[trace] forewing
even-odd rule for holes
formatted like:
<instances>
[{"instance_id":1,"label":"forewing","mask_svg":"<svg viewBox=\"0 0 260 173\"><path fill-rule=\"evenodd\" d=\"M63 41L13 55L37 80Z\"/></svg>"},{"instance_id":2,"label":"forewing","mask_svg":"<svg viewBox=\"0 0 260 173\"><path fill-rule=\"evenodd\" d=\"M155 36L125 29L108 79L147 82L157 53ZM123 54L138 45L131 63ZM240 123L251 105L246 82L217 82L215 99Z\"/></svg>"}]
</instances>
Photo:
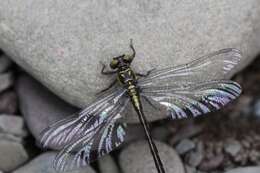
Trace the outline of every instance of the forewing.
<instances>
[{"instance_id":1,"label":"forewing","mask_svg":"<svg viewBox=\"0 0 260 173\"><path fill-rule=\"evenodd\" d=\"M240 51L232 48L224 49L212 53L193 61L190 63L174 67L171 67L160 70L154 70L150 73L148 77L142 78L138 81L138 85L141 87L160 86L164 85L166 86L170 86L174 88L184 88L192 85L209 81L222 79L230 76L230 74L233 74L237 64L240 62L242 56Z\"/></svg>"},{"instance_id":2,"label":"forewing","mask_svg":"<svg viewBox=\"0 0 260 173\"><path fill-rule=\"evenodd\" d=\"M141 96L149 100L150 104L154 102L159 103L161 107L155 107L155 109L166 109L169 115L173 119L178 119L190 117L196 117L203 114L219 109L227 104L231 101L238 97L241 93L241 87L235 82L227 80L227 81L222 80L220 81L214 81L199 83L183 88L161 87L148 87L142 89Z\"/></svg>"},{"instance_id":3,"label":"forewing","mask_svg":"<svg viewBox=\"0 0 260 173\"><path fill-rule=\"evenodd\" d=\"M95 122L93 122L91 127L85 131L83 135L79 138L77 140L73 141L68 145L62 149L55 159L54 164L55 169L60 172L72 170L80 168L86 166L90 162L95 160L103 155L108 153L118 146L124 141L125 135L125 124L116 123L117 120L121 118L121 113L124 109L129 101L128 96L123 103L119 103L112 107L107 107L105 112L99 115Z\"/></svg>"},{"instance_id":4,"label":"forewing","mask_svg":"<svg viewBox=\"0 0 260 173\"><path fill-rule=\"evenodd\" d=\"M57 149L61 149L65 146L78 139L82 137L84 133L90 131L91 133L94 126L100 126L106 119L103 117L111 115L111 110L114 110L114 107L124 104L127 99L125 95L126 90L122 89L119 89L105 95L89 106L85 109L65 119L59 121L53 124L47 128L42 132L41 141L44 147L54 148Z\"/></svg>"}]
</instances>

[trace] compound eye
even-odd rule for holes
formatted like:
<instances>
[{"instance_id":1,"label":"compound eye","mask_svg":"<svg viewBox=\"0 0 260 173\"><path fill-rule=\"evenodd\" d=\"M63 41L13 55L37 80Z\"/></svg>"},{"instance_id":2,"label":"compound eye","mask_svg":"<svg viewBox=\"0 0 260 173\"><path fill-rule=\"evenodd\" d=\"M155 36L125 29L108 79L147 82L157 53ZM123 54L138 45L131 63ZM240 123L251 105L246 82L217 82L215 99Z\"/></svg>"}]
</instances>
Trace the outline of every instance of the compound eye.
<instances>
[{"instance_id":1,"label":"compound eye","mask_svg":"<svg viewBox=\"0 0 260 173\"><path fill-rule=\"evenodd\" d=\"M125 55L123 58L124 61L128 63L132 62L133 58L133 56L129 55Z\"/></svg>"},{"instance_id":2,"label":"compound eye","mask_svg":"<svg viewBox=\"0 0 260 173\"><path fill-rule=\"evenodd\" d=\"M110 64L110 66L112 69L116 69L117 68L119 63L118 60L113 59Z\"/></svg>"}]
</instances>

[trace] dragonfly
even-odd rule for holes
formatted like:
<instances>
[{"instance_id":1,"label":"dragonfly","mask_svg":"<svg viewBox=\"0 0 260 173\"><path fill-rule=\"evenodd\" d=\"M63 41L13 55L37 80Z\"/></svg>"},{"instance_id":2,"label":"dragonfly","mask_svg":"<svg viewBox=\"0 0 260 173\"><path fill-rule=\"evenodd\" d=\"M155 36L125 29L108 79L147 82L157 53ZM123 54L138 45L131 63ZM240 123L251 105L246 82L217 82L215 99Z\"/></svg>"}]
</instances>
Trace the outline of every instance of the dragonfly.
<instances>
[{"instance_id":1,"label":"dragonfly","mask_svg":"<svg viewBox=\"0 0 260 173\"><path fill-rule=\"evenodd\" d=\"M239 84L233 81L218 76L226 76L234 72L241 59L242 55L239 50L232 48L222 49L206 55L191 62L186 64L160 69L153 69L144 74L134 72L131 66L136 54L135 49L131 39L130 44L131 54L125 54L112 58L109 71L104 63L101 73L105 75L116 75L116 80L111 83L108 88L102 90L102 95L95 101L84 109L64 119L58 121L48 127L42 132L41 141L43 147L55 148L60 150L53 161L53 165L56 171L61 172L82 168L91 162L109 153L123 143L127 134L127 124L122 119L128 107L132 105L137 115L144 130L156 168L159 173L166 173L157 148L149 131L149 124L144 113L144 104L149 105L149 109L165 114L165 117L169 117L172 119L179 119L191 117L196 117L210 112L218 110L241 95L242 90ZM211 72L206 71L210 68Z\"/></svg>"}]
</instances>

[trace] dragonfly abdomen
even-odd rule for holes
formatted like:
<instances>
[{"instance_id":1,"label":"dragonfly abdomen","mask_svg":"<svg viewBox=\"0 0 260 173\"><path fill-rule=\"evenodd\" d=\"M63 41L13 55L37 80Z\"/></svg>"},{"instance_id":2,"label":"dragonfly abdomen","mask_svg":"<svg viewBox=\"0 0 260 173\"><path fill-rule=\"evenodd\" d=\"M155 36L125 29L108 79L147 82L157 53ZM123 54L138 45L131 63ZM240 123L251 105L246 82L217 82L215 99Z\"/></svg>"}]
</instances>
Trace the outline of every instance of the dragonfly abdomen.
<instances>
[{"instance_id":1,"label":"dragonfly abdomen","mask_svg":"<svg viewBox=\"0 0 260 173\"><path fill-rule=\"evenodd\" d=\"M135 85L133 84L130 85L129 84L127 89L128 93L128 94L131 99L131 101L135 109L138 110L142 109L140 101L140 98L139 93Z\"/></svg>"}]
</instances>

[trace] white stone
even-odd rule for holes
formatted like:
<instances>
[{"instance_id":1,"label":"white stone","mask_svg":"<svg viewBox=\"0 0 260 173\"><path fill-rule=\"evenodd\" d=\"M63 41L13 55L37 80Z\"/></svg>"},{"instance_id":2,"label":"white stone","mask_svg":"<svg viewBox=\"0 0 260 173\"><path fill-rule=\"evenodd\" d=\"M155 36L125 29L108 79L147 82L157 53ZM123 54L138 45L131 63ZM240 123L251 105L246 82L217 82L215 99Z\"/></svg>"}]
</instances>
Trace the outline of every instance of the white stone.
<instances>
[{"instance_id":1,"label":"white stone","mask_svg":"<svg viewBox=\"0 0 260 173\"><path fill-rule=\"evenodd\" d=\"M83 107L93 101L96 93L107 86L111 81L113 77L104 76L100 74L101 66L100 61L108 64L113 57L129 51L129 39L133 38L137 53L137 57L132 64L135 71L144 73L154 67L160 68L187 63L201 56L216 50L229 47L235 47L242 50L244 56L241 63L236 71L247 65L260 50L260 0L219 0L215 1L201 0L174 1L170 0L164 1L157 0L145 1L135 0L129 1L103 0L97 1L75 0L59 1L47 0L27 0L23 1L9 0L0 0L0 47L16 62L59 96L76 106ZM165 115L157 116L149 113L148 120L165 119ZM128 115L128 121L137 121L137 116ZM209 73L212 69L204 69Z\"/></svg>"}]
</instances>

